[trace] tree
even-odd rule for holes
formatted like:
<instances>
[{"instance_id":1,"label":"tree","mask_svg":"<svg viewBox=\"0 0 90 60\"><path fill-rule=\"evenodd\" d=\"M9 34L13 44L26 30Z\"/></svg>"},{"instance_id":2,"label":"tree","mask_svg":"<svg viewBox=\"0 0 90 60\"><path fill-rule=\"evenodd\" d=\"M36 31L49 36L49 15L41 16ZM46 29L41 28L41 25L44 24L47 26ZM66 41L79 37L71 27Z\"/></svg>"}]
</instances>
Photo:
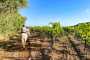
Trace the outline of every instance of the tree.
<instances>
[{"instance_id":1,"label":"tree","mask_svg":"<svg viewBox=\"0 0 90 60\"><path fill-rule=\"evenodd\" d=\"M20 29L24 23L26 18L23 16L22 16L18 13L18 9L22 8L27 6L27 0L0 0L0 34L7 34L12 32L16 32L20 30Z\"/></svg>"}]
</instances>

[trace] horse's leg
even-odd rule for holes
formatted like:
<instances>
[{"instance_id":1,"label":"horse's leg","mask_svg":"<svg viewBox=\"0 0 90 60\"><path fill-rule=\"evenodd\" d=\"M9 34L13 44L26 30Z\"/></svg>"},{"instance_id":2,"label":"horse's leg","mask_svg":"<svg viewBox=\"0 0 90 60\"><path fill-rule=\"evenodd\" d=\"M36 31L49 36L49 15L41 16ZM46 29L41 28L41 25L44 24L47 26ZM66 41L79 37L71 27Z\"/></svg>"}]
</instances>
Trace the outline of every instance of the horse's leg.
<instances>
[{"instance_id":1,"label":"horse's leg","mask_svg":"<svg viewBox=\"0 0 90 60\"><path fill-rule=\"evenodd\" d=\"M26 50L28 48L25 47L28 36L25 32L24 37L23 45Z\"/></svg>"},{"instance_id":2,"label":"horse's leg","mask_svg":"<svg viewBox=\"0 0 90 60\"><path fill-rule=\"evenodd\" d=\"M22 40L21 38L22 42L23 48L25 48L25 36L26 35L22 34Z\"/></svg>"}]
</instances>

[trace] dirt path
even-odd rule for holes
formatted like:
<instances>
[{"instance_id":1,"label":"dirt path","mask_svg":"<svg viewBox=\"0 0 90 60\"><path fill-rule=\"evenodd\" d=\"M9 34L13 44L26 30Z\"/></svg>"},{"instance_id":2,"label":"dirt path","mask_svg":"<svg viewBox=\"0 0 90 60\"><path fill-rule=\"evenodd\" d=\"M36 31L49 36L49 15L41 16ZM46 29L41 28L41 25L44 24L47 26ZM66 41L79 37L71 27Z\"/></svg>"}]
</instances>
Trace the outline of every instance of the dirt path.
<instances>
[{"instance_id":1,"label":"dirt path","mask_svg":"<svg viewBox=\"0 0 90 60\"><path fill-rule=\"evenodd\" d=\"M46 48L50 47L50 41L53 41L49 39L45 37L46 38L44 38L37 36L31 36L33 37L29 37L29 38L26 45L27 48L25 49L22 48L22 45L20 40L19 39L19 38L14 39L14 38L9 41L4 42L0 42L0 60L28 60L28 58L32 57L33 60L51 60L49 59L54 60L86 60L86 56L84 52L84 45L80 44L80 41L74 40L76 39L68 38L70 39L66 38L64 42L63 40L65 39L61 39L59 42L55 42L54 44L56 47L57 48L52 48L48 49ZM88 49L87 51L89 52ZM89 58L87 59L89 60Z\"/></svg>"},{"instance_id":2,"label":"dirt path","mask_svg":"<svg viewBox=\"0 0 90 60\"><path fill-rule=\"evenodd\" d=\"M89 56L90 58L90 53L89 49L85 47L85 44L81 43L81 41L73 37L69 38L69 40L71 44L73 47L73 48L76 52L79 58L79 60L90 60Z\"/></svg>"}]
</instances>

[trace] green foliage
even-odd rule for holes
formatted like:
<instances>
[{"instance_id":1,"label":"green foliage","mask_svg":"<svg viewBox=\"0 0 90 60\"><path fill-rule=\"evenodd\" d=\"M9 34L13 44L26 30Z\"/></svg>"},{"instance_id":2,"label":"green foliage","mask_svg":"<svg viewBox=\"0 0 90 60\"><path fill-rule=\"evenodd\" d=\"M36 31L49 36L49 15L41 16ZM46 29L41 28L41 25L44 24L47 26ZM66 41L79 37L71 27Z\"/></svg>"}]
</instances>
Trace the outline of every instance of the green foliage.
<instances>
[{"instance_id":1,"label":"green foliage","mask_svg":"<svg viewBox=\"0 0 90 60\"><path fill-rule=\"evenodd\" d=\"M26 7L27 5L27 0L15 0L16 3L18 7Z\"/></svg>"},{"instance_id":2,"label":"green foliage","mask_svg":"<svg viewBox=\"0 0 90 60\"><path fill-rule=\"evenodd\" d=\"M61 27L59 22L54 22L56 23L51 23L51 26L53 27L47 26L35 26L30 29L33 31L38 31L43 33L44 31L46 34L50 34L50 35L59 37L62 36L63 32L63 31L62 27Z\"/></svg>"},{"instance_id":3,"label":"green foliage","mask_svg":"<svg viewBox=\"0 0 90 60\"><path fill-rule=\"evenodd\" d=\"M17 13L12 14L14 15L10 14L7 14L9 15L4 18L2 15L0 18L0 33L2 34L6 34L11 32L15 32L19 31L23 24L24 24L25 18Z\"/></svg>"},{"instance_id":4,"label":"green foliage","mask_svg":"<svg viewBox=\"0 0 90 60\"><path fill-rule=\"evenodd\" d=\"M44 32L48 32L52 29L48 26L35 26L30 29L34 31Z\"/></svg>"},{"instance_id":5,"label":"green foliage","mask_svg":"<svg viewBox=\"0 0 90 60\"><path fill-rule=\"evenodd\" d=\"M66 35L71 34L75 33L73 32L75 31L73 26L66 26L68 27L63 27L64 31L65 36Z\"/></svg>"},{"instance_id":6,"label":"green foliage","mask_svg":"<svg viewBox=\"0 0 90 60\"><path fill-rule=\"evenodd\" d=\"M51 33L52 31L51 27L47 26L33 26L35 27L31 27L30 30L33 32L41 32L39 33L42 37L42 35L49 37L51 37L49 36L53 34Z\"/></svg>"},{"instance_id":7,"label":"green foliage","mask_svg":"<svg viewBox=\"0 0 90 60\"><path fill-rule=\"evenodd\" d=\"M18 12L19 7L20 7L24 6L22 7L26 6L27 2L26 4L27 0L0 0L0 34L8 34L12 32L16 32L20 30L25 21L25 17L21 16Z\"/></svg>"},{"instance_id":8,"label":"green foliage","mask_svg":"<svg viewBox=\"0 0 90 60\"><path fill-rule=\"evenodd\" d=\"M90 45L90 22L86 22L88 23L80 23L74 26L63 27L65 32L64 33L68 35L69 34L70 34L74 33L77 38L80 39L81 39L82 44L83 43L87 43L85 44Z\"/></svg>"},{"instance_id":9,"label":"green foliage","mask_svg":"<svg viewBox=\"0 0 90 60\"><path fill-rule=\"evenodd\" d=\"M53 36L55 36L59 37L63 35L63 30L59 22L53 22L55 23L51 23L52 27L52 32Z\"/></svg>"},{"instance_id":10,"label":"green foliage","mask_svg":"<svg viewBox=\"0 0 90 60\"><path fill-rule=\"evenodd\" d=\"M89 43L90 45L90 22L86 22L88 23L81 23L75 26L74 25L75 29L77 38L78 37L82 39L82 42L86 41L88 45Z\"/></svg>"}]
</instances>

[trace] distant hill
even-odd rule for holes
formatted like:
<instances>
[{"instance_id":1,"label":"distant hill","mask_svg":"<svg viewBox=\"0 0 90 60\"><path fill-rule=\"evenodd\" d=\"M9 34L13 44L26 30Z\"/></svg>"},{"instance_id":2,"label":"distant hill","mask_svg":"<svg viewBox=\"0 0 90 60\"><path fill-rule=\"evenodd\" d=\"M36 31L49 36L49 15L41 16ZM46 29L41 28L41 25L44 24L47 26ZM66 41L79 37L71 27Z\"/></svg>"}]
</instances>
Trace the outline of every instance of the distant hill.
<instances>
[{"instance_id":1,"label":"distant hill","mask_svg":"<svg viewBox=\"0 0 90 60\"><path fill-rule=\"evenodd\" d=\"M84 23L80 23L76 25L73 26L76 26L85 25L89 25L90 27L90 22L86 22Z\"/></svg>"}]
</instances>

